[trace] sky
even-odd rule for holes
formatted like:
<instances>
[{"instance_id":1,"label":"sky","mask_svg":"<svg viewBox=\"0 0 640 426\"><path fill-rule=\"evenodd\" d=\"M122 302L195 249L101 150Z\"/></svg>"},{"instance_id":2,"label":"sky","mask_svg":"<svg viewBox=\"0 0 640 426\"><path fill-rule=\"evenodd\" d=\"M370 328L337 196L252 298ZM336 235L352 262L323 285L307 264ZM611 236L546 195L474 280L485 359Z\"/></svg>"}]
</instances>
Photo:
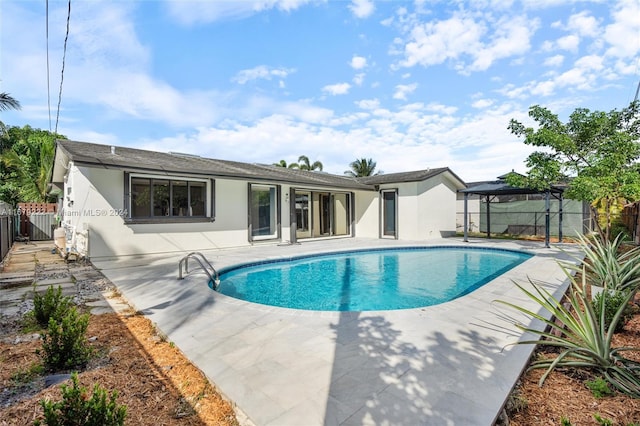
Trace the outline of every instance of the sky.
<instances>
[{"instance_id":1,"label":"sky","mask_svg":"<svg viewBox=\"0 0 640 426\"><path fill-rule=\"evenodd\" d=\"M21 102L22 110L0 112L0 120L6 124L54 130L72 140L163 151L184 152L212 158L258 163L295 162L301 154L323 163L325 172L343 174L354 159L371 158L384 173L447 167L467 182L490 180L511 170L526 172L525 159L532 149L507 129L511 118L533 126L528 116L529 106L543 105L565 121L576 108L604 111L621 110L634 100L640 79L640 0L507 0L325 1L317 0L162 1L71 1L66 52L64 48L69 2L54 0L46 0L1 0L0 5L0 88Z\"/></svg>"}]
</instances>

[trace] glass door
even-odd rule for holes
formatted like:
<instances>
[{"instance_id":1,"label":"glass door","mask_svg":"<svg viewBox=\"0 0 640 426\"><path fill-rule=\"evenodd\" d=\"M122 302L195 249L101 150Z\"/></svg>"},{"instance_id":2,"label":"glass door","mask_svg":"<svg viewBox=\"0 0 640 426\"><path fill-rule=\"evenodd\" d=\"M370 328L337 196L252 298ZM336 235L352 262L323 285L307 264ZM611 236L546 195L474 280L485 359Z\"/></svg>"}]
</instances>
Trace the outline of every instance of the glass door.
<instances>
[{"instance_id":1,"label":"glass door","mask_svg":"<svg viewBox=\"0 0 640 426\"><path fill-rule=\"evenodd\" d=\"M250 185L250 204L249 208L250 224L250 234L252 240L273 239L278 238L278 210L277 187L265 185Z\"/></svg>"},{"instance_id":2,"label":"glass door","mask_svg":"<svg viewBox=\"0 0 640 426\"><path fill-rule=\"evenodd\" d=\"M311 237L310 210L310 199L311 195L310 192L301 192L295 191L295 203L296 225L296 238L307 238Z\"/></svg>"},{"instance_id":3,"label":"glass door","mask_svg":"<svg viewBox=\"0 0 640 426\"><path fill-rule=\"evenodd\" d=\"M397 190L392 190L390 191L382 191L381 196L382 194L382 236L385 237L397 238Z\"/></svg>"}]
</instances>

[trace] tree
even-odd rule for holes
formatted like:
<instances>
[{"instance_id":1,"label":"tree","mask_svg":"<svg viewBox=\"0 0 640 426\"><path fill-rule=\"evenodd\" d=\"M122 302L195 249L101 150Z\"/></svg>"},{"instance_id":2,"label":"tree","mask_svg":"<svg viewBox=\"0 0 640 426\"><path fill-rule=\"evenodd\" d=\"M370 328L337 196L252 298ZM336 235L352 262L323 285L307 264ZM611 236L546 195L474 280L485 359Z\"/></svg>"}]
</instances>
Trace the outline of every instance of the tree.
<instances>
[{"instance_id":1,"label":"tree","mask_svg":"<svg viewBox=\"0 0 640 426\"><path fill-rule=\"evenodd\" d=\"M10 110L8 109L20 110L21 108L19 101L18 101L12 97L7 93L1 91L0 96L0 111Z\"/></svg>"},{"instance_id":2,"label":"tree","mask_svg":"<svg viewBox=\"0 0 640 426\"><path fill-rule=\"evenodd\" d=\"M20 110L21 106L19 102L8 94L4 92L0 92L0 111L3 111L11 109ZM0 138L4 138L7 128L4 123L0 120ZM0 155L3 150L3 146L0 140Z\"/></svg>"},{"instance_id":3,"label":"tree","mask_svg":"<svg viewBox=\"0 0 640 426\"><path fill-rule=\"evenodd\" d=\"M524 143L544 149L532 153L525 162L529 170L527 176L521 177L513 173L506 179L510 184L544 190L560 182L568 182L566 194L569 198L590 202L594 217L598 217L597 205L602 205L605 213L604 230L600 230L604 239L609 241L612 222L611 209L621 199L636 201L640 199L640 166L637 161L640 156L640 103L634 102L620 111L613 110L608 113L579 108L570 115L567 123L562 123L557 116L545 108L536 105L529 108L529 115L538 125L537 129L527 127L512 118L508 127L511 132L519 137L524 137Z\"/></svg>"},{"instance_id":4,"label":"tree","mask_svg":"<svg viewBox=\"0 0 640 426\"><path fill-rule=\"evenodd\" d=\"M298 168L298 164L296 163L287 164L286 160L282 159L279 162L275 163L273 163L274 166L286 168Z\"/></svg>"},{"instance_id":5,"label":"tree","mask_svg":"<svg viewBox=\"0 0 640 426\"><path fill-rule=\"evenodd\" d=\"M298 163L293 163L289 165L289 168L297 168L301 170L305 170L312 171L316 170L323 171L323 166L322 162L318 161L311 163L308 157L302 154L298 159Z\"/></svg>"},{"instance_id":6,"label":"tree","mask_svg":"<svg viewBox=\"0 0 640 426\"><path fill-rule=\"evenodd\" d=\"M349 164L351 170L344 171L344 174L353 177L361 177L372 176L382 174L382 171L375 172L377 164L373 159L369 158L361 158L355 160Z\"/></svg>"},{"instance_id":7,"label":"tree","mask_svg":"<svg viewBox=\"0 0 640 426\"><path fill-rule=\"evenodd\" d=\"M20 127L10 126L2 137L2 152L0 156L0 199L14 205L20 202L40 202L53 201L48 192L48 185L52 171L55 152L55 139L65 137L44 130L34 129L29 126Z\"/></svg>"}]
</instances>

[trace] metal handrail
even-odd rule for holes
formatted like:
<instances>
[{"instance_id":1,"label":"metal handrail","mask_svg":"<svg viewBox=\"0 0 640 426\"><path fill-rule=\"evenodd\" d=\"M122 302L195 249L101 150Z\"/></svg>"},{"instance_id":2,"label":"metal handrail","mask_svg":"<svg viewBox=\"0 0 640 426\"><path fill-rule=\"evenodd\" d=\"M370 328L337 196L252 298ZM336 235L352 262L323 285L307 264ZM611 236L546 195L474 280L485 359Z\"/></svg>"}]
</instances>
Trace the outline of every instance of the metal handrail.
<instances>
[{"instance_id":1,"label":"metal handrail","mask_svg":"<svg viewBox=\"0 0 640 426\"><path fill-rule=\"evenodd\" d=\"M188 274L189 270L188 262L190 257L194 258L198 263L202 269L206 272L213 284L214 290L218 290L217 289L220 283L219 274L209 261L199 252L191 252L185 256L180 260L179 267L179 275L178 279L183 279L183 262L185 266L185 273Z\"/></svg>"}]
</instances>

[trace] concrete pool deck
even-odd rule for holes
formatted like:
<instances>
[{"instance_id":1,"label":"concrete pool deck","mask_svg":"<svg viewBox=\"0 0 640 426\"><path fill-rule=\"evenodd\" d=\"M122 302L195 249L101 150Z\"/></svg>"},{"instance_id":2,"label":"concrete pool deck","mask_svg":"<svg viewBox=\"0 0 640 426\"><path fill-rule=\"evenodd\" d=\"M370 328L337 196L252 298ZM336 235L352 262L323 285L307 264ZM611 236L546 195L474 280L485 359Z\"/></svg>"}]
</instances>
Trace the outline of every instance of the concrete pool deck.
<instances>
[{"instance_id":1,"label":"concrete pool deck","mask_svg":"<svg viewBox=\"0 0 640 426\"><path fill-rule=\"evenodd\" d=\"M354 239L308 241L297 245L257 245L250 247L202 252L217 269L254 260L280 258L322 252L377 247L424 245L462 245L526 250L536 256L473 292L453 301L430 307L393 311L345 312L319 312L270 307L237 300L213 291L207 285L206 274L192 265L192 272L183 281L177 280L178 262L184 254L95 260L94 265L115 284L130 304L156 324L237 408L244 423L260 425L489 425L494 422L533 350L531 345L508 345L521 338L503 318L505 314L518 317L517 313L492 302L497 299L511 301L536 311L540 310L512 282L526 283L529 278L549 285L548 289L557 297L567 288L566 277L556 263L556 258L569 258L555 245L547 249L539 242L491 240L471 240L468 244L457 238L418 242ZM576 245L559 245L565 250L577 251Z\"/></svg>"}]
</instances>

